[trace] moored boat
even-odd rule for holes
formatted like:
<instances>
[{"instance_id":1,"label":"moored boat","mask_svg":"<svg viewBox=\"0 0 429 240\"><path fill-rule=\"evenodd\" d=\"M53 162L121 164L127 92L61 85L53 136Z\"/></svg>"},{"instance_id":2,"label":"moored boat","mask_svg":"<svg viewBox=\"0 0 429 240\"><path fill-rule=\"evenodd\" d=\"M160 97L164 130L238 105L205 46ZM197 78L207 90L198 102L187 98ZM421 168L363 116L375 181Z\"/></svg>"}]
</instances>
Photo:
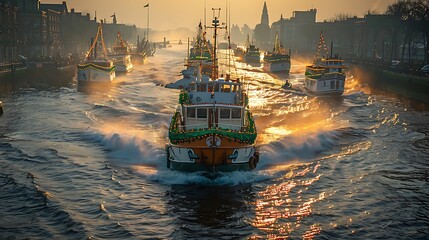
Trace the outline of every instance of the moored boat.
<instances>
[{"instance_id":1,"label":"moored boat","mask_svg":"<svg viewBox=\"0 0 429 240\"><path fill-rule=\"evenodd\" d=\"M131 59L130 48L127 42L123 40L122 36L121 35L118 31L117 36L115 42L112 47L112 52L109 56L113 62L113 63L115 67L115 71L118 73L124 73L129 72L132 70L133 66Z\"/></svg>"},{"instance_id":2,"label":"moored boat","mask_svg":"<svg viewBox=\"0 0 429 240\"><path fill-rule=\"evenodd\" d=\"M273 52L269 52L265 54L264 53L263 65L263 69L268 72L273 73L284 73L289 74L291 66L290 54L290 50L288 54L281 46L279 36L277 31L275 41Z\"/></svg>"},{"instance_id":3,"label":"moored boat","mask_svg":"<svg viewBox=\"0 0 429 240\"><path fill-rule=\"evenodd\" d=\"M210 78L203 78L191 84L189 88L181 91L179 98L179 106L173 116L169 127L169 143L166 147L167 155L167 166L173 170L194 172L194 171L217 172L224 172L241 170L246 171L254 169L259 162L259 152L255 145L257 133L252 115L249 109L247 93L244 89L243 82L239 79L231 79L229 76L218 78L218 68L216 54L216 35L219 28L219 21L216 16L213 22L214 33L213 56L213 70Z\"/></svg>"},{"instance_id":4,"label":"moored boat","mask_svg":"<svg viewBox=\"0 0 429 240\"><path fill-rule=\"evenodd\" d=\"M98 27L97 34L93 42L91 47L86 55L85 62L78 64L78 85L82 86L86 84L97 83L101 83L110 84L115 77L115 68L112 61L107 58L107 52L104 41L103 37L102 26L101 22ZM97 49L100 44L102 49L102 53L99 57L97 54Z\"/></svg>"},{"instance_id":5,"label":"moored boat","mask_svg":"<svg viewBox=\"0 0 429 240\"><path fill-rule=\"evenodd\" d=\"M327 50L324 40L323 35L321 32L318 50L316 57L312 65L306 66L305 77L305 88L308 93L313 95L324 96L340 96L343 94L344 90L346 76L342 69L347 67L344 63L342 59L338 57L338 55L332 56L332 50L333 44L331 44L331 53L329 57L327 52L319 58L319 50L322 48Z\"/></svg>"}]
</instances>

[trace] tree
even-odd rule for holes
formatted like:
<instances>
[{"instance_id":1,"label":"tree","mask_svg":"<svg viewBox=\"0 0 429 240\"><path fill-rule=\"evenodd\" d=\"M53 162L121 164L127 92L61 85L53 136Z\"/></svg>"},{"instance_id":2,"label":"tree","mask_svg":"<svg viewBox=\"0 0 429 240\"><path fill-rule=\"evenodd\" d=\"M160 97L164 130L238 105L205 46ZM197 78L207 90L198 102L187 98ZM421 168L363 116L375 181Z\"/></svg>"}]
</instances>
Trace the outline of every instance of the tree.
<instances>
[{"instance_id":1,"label":"tree","mask_svg":"<svg viewBox=\"0 0 429 240\"><path fill-rule=\"evenodd\" d=\"M404 61L405 46L408 46L409 61L411 57L411 44L413 40L423 34L425 41L425 61L427 64L429 57L428 47L429 35L429 0L399 0L399 1L388 6L386 13L392 15L394 19L393 23L391 59L397 58L397 41L399 36L402 32L404 39L402 45L401 61Z\"/></svg>"}]
</instances>

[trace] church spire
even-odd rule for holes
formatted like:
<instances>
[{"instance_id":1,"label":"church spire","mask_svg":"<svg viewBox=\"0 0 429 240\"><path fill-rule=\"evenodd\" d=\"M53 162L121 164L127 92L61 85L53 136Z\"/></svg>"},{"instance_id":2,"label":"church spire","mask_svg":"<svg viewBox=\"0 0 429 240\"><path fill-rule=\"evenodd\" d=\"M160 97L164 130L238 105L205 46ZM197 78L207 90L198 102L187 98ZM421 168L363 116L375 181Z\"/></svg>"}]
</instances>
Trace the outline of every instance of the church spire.
<instances>
[{"instance_id":1,"label":"church spire","mask_svg":"<svg viewBox=\"0 0 429 240\"><path fill-rule=\"evenodd\" d=\"M264 25L269 26L269 20L267 6L265 0L264 3L261 19L261 25Z\"/></svg>"}]
</instances>

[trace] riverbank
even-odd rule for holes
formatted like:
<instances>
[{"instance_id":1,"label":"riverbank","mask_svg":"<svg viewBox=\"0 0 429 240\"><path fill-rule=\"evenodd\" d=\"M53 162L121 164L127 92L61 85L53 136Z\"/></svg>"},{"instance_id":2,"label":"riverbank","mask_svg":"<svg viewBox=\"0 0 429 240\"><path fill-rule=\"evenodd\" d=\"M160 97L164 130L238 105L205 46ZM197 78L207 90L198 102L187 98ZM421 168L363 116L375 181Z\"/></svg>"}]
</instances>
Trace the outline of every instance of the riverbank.
<instances>
[{"instance_id":1,"label":"riverbank","mask_svg":"<svg viewBox=\"0 0 429 240\"><path fill-rule=\"evenodd\" d=\"M429 76L417 76L409 74L400 73L389 70L386 70L382 68L377 68L377 66L369 66L358 64L350 64L349 72L363 84L367 84L371 87L381 91L385 91L404 96L410 98L429 103Z\"/></svg>"}]
</instances>

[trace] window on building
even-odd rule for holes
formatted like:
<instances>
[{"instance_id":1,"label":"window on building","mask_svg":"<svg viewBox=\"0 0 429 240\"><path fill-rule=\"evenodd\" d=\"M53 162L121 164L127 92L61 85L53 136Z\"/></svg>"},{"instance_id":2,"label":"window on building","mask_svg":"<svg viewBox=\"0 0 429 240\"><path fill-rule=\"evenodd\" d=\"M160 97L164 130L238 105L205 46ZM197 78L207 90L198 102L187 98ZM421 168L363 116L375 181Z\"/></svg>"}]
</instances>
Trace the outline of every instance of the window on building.
<instances>
[{"instance_id":1,"label":"window on building","mask_svg":"<svg viewBox=\"0 0 429 240\"><path fill-rule=\"evenodd\" d=\"M230 117L230 109L220 109L220 118L223 119L229 119Z\"/></svg>"},{"instance_id":2,"label":"window on building","mask_svg":"<svg viewBox=\"0 0 429 240\"><path fill-rule=\"evenodd\" d=\"M196 114L195 108L187 108L187 117L190 118L195 118L195 112Z\"/></svg>"},{"instance_id":3,"label":"window on building","mask_svg":"<svg viewBox=\"0 0 429 240\"><path fill-rule=\"evenodd\" d=\"M197 109L197 118L207 118L207 109Z\"/></svg>"}]
</instances>

